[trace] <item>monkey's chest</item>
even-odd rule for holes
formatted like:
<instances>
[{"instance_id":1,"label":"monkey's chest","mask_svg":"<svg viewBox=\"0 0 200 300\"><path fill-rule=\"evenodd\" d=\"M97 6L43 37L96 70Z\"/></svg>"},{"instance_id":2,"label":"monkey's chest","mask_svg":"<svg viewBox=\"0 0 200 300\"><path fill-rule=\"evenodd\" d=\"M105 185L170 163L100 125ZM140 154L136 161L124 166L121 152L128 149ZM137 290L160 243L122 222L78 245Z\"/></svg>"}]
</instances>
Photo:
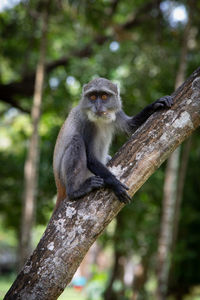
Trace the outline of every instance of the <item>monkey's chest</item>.
<instances>
[{"instance_id":1,"label":"monkey's chest","mask_svg":"<svg viewBox=\"0 0 200 300\"><path fill-rule=\"evenodd\" d=\"M94 153L97 159L103 163L104 164L106 164L108 152L109 152L109 148L111 143L112 137L112 132L110 132L102 131L97 134L94 141Z\"/></svg>"}]
</instances>

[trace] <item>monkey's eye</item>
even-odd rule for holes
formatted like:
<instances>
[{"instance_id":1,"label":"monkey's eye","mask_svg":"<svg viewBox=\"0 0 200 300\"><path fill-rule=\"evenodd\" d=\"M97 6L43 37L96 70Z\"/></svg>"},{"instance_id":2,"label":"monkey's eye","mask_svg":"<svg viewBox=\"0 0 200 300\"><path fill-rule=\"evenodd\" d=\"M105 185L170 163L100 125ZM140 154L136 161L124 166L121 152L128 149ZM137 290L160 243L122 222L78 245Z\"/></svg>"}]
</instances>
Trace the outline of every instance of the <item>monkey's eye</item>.
<instances>
[{"instance_id":1,"label":"monkey's eye","mask_svg":"<svg viewBox=\"0 0 200 300\"><path fill-rule=\"evenodd\" d=\"M97 99L97 96L95 94L91 94L93 95L90 95L90 99L93 100L93 101Z\"/></svg>"},{"instance_id":2,"label":"monkey's eye","mask_svg":"<svg viewBox=\"0 0 200 300\"><path fill-rule=\"evenodd\" d=\"M102 100L107 100L108 99L108 95L107 94L103 94L101 97Z\"/></svg>"}]
</instances>

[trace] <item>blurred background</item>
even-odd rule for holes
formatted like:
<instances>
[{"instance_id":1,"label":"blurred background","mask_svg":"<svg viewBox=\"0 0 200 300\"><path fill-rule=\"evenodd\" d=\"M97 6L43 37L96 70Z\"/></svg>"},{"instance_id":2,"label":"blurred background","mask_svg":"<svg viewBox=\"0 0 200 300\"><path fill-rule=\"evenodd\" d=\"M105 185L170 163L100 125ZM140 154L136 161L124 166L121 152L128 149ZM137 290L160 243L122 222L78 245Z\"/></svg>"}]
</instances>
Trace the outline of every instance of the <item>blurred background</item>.
<instances>
[{"instance_id":1,"label":"blurred background","mask_svg":"<svg viewBox=\"0 0 200 300\"><path fill-rule=\"evenodd\" d=\"M70 109L78 104L82 85L98 76L105 77L119 84L125 112L130 115L137 113L145 106L160 97L171 93L200 65L200 1L124 0L1 0L0 5L0 247L0 300L4 296L27 257L37 244L52 213L55 204L56 192L52 168L53 150L58 132ZM151 299L200 300L200 142L199 129L188 140L183 143L155 173L136 194L131 204L125 207L91 248L77 272L71 284L58 299L101 300ZM113 142L111 152L112 156L125 141L125 137L117 136Z\"/></svg>"}]
</instances>

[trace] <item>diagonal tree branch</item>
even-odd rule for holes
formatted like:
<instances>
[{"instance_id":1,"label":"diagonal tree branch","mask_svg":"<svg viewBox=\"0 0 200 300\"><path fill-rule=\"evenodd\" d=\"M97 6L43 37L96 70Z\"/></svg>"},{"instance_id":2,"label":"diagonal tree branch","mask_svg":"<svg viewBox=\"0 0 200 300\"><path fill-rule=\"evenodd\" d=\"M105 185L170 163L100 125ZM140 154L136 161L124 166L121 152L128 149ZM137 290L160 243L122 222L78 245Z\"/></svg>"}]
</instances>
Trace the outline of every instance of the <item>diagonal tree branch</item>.
<instances>
[{"instance_id":1,"label":"diagonal tree branch","mask_svg":"<svg viewBox=\"0 0 200 300\"><path fill-rule=\"evenodd\" d=\"M116 215L123 208L124 204L120 203L116 199L113 193L107 190L100 190L74 202L70 202L65 199L54 213L40 242L30 258L8 292L4 299L24 299L51 300L56 299L62 292L67 284L71 281L72 277L86 253L92 244L103 231L107 225ZM192 133L200 124L200 67L187 80L174 94L175 98L175 103L171 109L166 111L156 113L139 129L135 133L126 144L122 147L109 164L111 171L123 182L130 187L129 193L132 197L135 193L178 145Z\"/></svg>"}]
</instances>

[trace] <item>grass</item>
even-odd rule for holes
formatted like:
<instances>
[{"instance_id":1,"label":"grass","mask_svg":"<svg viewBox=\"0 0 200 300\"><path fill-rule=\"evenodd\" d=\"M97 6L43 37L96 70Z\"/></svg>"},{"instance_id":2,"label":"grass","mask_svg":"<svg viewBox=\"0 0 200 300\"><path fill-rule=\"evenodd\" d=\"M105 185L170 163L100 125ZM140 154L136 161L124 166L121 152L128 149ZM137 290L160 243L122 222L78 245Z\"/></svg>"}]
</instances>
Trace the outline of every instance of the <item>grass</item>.
<instances>
[{"instance_id":1,"label":"grass","mask_svg":"<svg viewBox=\"0 0 200 300\"><path fill-rule=\"evenodd\" d=\"M59 300L86 300L86 296L85 298L84 293L82 290L81 292L77 291L70 287L67 287L58 299Z\"/></svg>"},{"instance_id":2,"label":"grass","mask_svg":"<svg viewBox=\"0 0 200 300\"><path fill-rule=\"evenodd\" d=\"M80 292L75 290L71 287L67 287L58 299L61 300L86 300L86 296L85 296L83 291ZM4 300L3 299L6 293L9 289L11 285L15 279L15 275L13 273L13 275L2 277L0 277L0 300Z\"/></svg>"},{"instance_id":3,"label":"grass","mask_svg":"<svg viewBox=\"0 0 200 300\"><path fill-rule=\"evenodd\" d=\"M0 300L2 300L6 293L10 287L15 278L15 277L13 274L12 276L0 277Z\"/></svg>"}]
</instances>

